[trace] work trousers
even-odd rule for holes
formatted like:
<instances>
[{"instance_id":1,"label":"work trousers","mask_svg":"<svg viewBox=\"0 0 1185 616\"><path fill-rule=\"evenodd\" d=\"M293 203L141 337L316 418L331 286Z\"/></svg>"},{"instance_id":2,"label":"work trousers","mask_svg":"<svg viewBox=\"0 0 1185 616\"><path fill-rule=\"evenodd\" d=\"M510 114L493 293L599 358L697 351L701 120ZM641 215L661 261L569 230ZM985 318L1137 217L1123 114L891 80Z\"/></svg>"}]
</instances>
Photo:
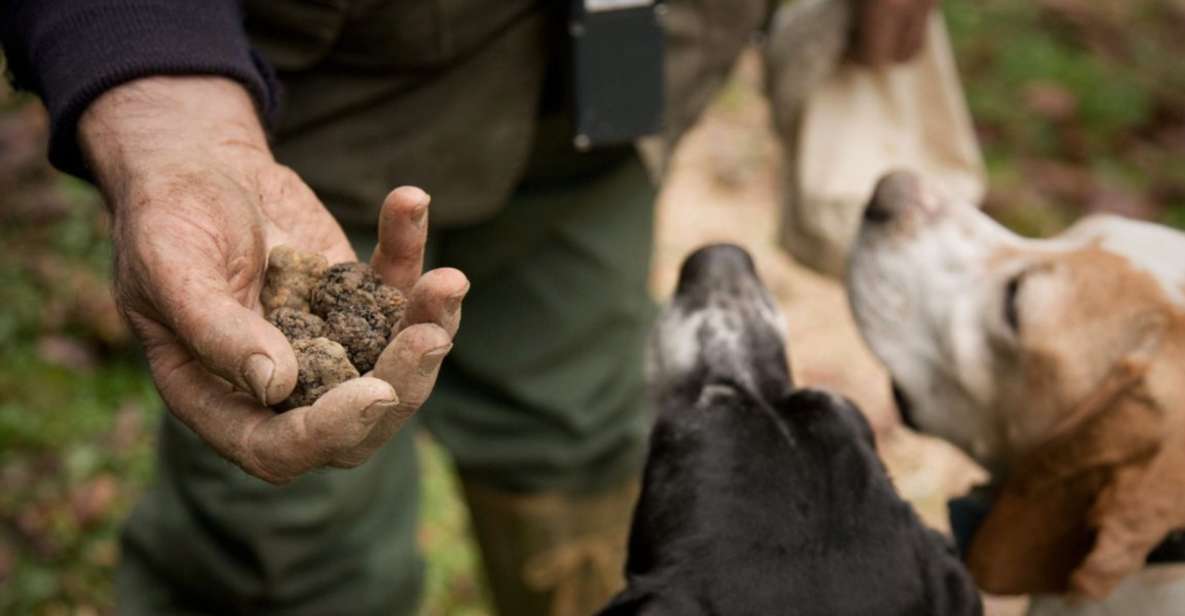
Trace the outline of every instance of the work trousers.
<instances>
[{"instance_id":1,"label":"work trousers","mask_svg":"<svg viewBox=\"0 0 1185 616\"><path fill-rule=\"evenodd\" d=\"M642 369L645 341L653 310L647 287L653 228L653 188L638 157L632 154L588 176L525 184L488 221L433 231L429 244L428 265L458 267L473 283L464 303L462 325L435 390L414 421L365 464L355 469L317 471L279 488L249 476L216 455L179 422L166 414L160 432L157 480L137 506L124 528L118 582L120 614L416 614L423 572L416 542L419 473L413 435L425 425L448 451L466 482L512 493L592 494L632 480L640 470L648 424ZM362 250L373 235L352 229Z\"/></svg>"}]
</instances>

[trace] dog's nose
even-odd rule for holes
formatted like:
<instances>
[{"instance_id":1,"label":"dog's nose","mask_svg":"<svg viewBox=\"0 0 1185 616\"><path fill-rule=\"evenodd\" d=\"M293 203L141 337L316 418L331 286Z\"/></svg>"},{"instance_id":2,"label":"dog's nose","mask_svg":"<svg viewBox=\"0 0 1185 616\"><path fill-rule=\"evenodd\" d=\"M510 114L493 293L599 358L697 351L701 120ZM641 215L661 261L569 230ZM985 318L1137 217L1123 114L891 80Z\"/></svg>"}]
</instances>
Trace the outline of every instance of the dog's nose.
<instances>
[{"instance_id":1,"label":"dog's nose","mask_svg":"<svg viewBox=\"0 0 1185 616\"><path fill-rule=\"evenodd\" d=\"M908 208L924 204L924 198L921 180L916 174L908 171L893 171L883 176L878 182L869 203L864 211L864 220L873 224L887 223L897 218Z\"/></svg>"},{"instance_id":2,"label":"dog's nose","mask_svg":"<svg viewBox=\"0 0 1185 616\"><path fill-rule=\"evenodd\" d=\"M685 260L680 273L677 293L695 286L720 287L719 282L734 282L739 279L755 277L756 271L752 259L746 251L738 246L730 244L713 244L698 249Z\"/></svg>"}]
</instances>

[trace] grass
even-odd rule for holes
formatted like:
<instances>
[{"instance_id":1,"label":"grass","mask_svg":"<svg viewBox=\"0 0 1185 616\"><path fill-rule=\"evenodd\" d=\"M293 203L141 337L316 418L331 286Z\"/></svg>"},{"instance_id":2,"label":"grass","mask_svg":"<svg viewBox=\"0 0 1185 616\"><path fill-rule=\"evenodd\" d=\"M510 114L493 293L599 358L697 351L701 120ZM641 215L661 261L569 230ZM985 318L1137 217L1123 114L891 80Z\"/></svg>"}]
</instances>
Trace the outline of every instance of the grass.
<instances>
[{"instance_id":1,"label":"grass","mask_svg":"<svg viewBox=\"0 0 1185 616\"><path fill-rule=\"evenodd\" d=\"M967 0L948 0L944 4L970 107L978 129L993 184L987 209L1012 227L1032 236L1053 233L1085 213L1100 211L1134 215L1180 226L1185 222L1185 65L1179 61L1185 45L1179 34L1185 26L1185 9L1155 0L1108 3L1079 0L998 0L986 3Z\"/></svg>"},{"instance_id":2,"label":"grass","mask_svg":"<svg viewBox=\"0 0 1185 616\"><path fill-rule=\"evenodd\" d=\"M0 357L0 480L5 487L0 496L0 519L4 523L0 540L10 569L2 582L6 592L0 592L0 614L67 613L84 606L102 607L110 604L110 573L115 561L117 523L151 475L149 436L139 428L154 419L156 406L155 392L136 359L123 356L83 374L40 361L28 347L8 347Z\"/></svg>"}]
</instances>

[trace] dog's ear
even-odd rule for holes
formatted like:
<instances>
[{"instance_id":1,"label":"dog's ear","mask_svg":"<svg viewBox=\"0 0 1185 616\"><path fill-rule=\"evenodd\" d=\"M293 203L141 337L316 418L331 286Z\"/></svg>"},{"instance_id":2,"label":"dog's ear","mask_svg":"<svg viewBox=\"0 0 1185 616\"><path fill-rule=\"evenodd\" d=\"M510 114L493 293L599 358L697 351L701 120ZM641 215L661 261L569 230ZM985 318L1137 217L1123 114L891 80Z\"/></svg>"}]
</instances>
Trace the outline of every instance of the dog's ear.
<instances>
[{"instance_id":1,"label":"dog's ear","mask_svg":"<svg viewBox=\"0 0 1185 616\"><path fill-rule=\"evenodd\" d=\"M1091 507L1088 522L1096 532L1096 538L1087 557L1073 573L1070 583L1071 591L1095 598L1106 596L1131 572L1143 566L1148 554L1171 532L1185 527L1185 381L1180 374L1185 361L1185 329L1180 323L1171 334L1157 363L1149 367L1142 389L1146 404L1160 413L1163 444L1148 460L1117 470Z\"/></svg>"},{"instance_id":2,"label":"dog's ear","mask_svg":"<svg viewBox=\"0 0 1185 616\"><path fill-rule=\"evenodd\" d=\"M1049 439L1032 447L1015 462L986 519L974 535L965 558L981 589L998 594L1063 593L1071 588L1071 576L1095 546L1096 529L1122 526L1117 516L1131 513L1111 505L1118 498L1128 498L1134 486L1147 489L1143 482L1162 449L1166 434L1166 413L1150 394L1146 377L1160 349L1165 324L1158 320L1144 330L1129 354L1114 365L1101 385L1072 411ZM1112 538L1098 544L1107 551L1132 552L1137 547L1117 530ZM1123 570L1118 577L1082 579L1095 591L1120 579L1131 570ZM1142 562L1145 552L1139 555L1131 571ZM1148 551L1158 542L1158 538L1147 546Z\"/></svg>"}]
</instances>

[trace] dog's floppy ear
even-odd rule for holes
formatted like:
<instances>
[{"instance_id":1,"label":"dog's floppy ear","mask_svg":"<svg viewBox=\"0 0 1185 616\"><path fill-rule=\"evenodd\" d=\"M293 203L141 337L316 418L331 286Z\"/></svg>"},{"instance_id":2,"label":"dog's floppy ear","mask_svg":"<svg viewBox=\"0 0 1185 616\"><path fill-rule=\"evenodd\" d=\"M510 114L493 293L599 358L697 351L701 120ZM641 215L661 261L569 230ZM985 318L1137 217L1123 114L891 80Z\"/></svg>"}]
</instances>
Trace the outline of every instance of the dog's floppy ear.
<instances>
[{"instance_id":1,"label":"dog's floppy ear","mask_svg":"<svg viewBox=\"0 0 1185 616\"><path fill-rule=\"evenodd\" d=\"M1163 416L1161 432L1164 445L1143 463L1119 469L1099 495L1090 511L1088 522L1097 535L1089 554L1072 575L1070 586L1072 591L1096 598L1108 595L1125 576L1142 566L1149 553L1171 532L1185 527L1185 380L1181 373L1185 360L1185 331L1179 323L1160 361L1151 366L1144 380L1143 393L1147 396L1146 404L1157 409Z\"/></svg>"},{"instance_id":2,"label":"dog's floppy ear","mask_svg":"<svg viewBox=\"0 0 1185 616\"><path fill-rule=\"evenodd\" d=\"M1166 435L1166 413L1150 395L1146 377L1159 350L1165 323L1157 318L1146 325L1130 353L1116 364L1095 392L1080 403L1047 441L1033 447L1015 462L985 521L976 532L967 553L967 563L981 589L999 594L1061 593L1071 589L1071 575L1095 548L1095 532L1101 528L1099 549L1129 553L1137 546L1122 534L1120 519L1111 519L1121 510L1109 504L1128 497L1134 488L1149 490L1143 480L1158 458ZM1081 587L1075 573L1075 589L1093 594L1104 593L1141 563L1147 551L1105 577L1089 572L1081 579L1089 588ZM1143 503L1123 507L1123 515L1130 515L1132 507L1142 509ZM1107 557L1100 555L1098 560L1106 566ZM1159 538L1146 545L1150 551Z\"/></svg>"}]
</instances>

